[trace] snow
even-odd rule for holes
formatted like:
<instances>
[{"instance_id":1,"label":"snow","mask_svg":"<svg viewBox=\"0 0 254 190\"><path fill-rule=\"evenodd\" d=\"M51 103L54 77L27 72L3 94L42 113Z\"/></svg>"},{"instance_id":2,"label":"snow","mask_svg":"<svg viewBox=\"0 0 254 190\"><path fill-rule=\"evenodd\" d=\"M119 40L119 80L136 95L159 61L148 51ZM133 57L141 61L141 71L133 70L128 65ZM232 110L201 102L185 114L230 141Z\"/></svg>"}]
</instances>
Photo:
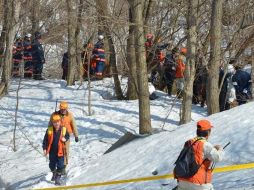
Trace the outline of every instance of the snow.
<instances>
[{"instance_id":1,"label":"snow","mask_svg":"<svg viewBox=\"0 0 254 190\"><path fill-rule=\"evenodd\" d=\"M159 175L172 173L173 165L185 141L195 136L195 121L206 116L206 109L199 106L193 106L192 122L178 127L180 102L173 97L169 97L163 92L155 91L159 97L151 102L152 127L158 130L155 134L144 138L139 138L105 155L102 154L126 132L138 133L138 101L118 101L113 99L113 80L108 78L103 80L92 82L92 116L88 116L87 99L88 91L86 82L82 85L77 84L67 88L65 81L57 80L47 80L43 81L23 80L20 92L18 116L17 145L17 151L13 153L12 136L14 124L14 116L16 104L16 92L18 81L13 81L11 87L9 95L4 97L0 101L0 189L3 184L10 189L26 189L55 186L50 181L51 175L46 158L42 156L41 144L45 133L50 115L55 109L56 100L65 100L69 102L71 111L76 119L78 127L80 140L77 144L72 137L71 142L70 163L68 167L68 178L67 185L108 181L151 176L153 171L157 170ZM249 103L224 112L216 114L209 117L214 126L210 140L211 143L225 145L230 140L231 144L226 149L224 161L216 165L218 166L254 162L253 154L254 150L254 143L252 139L254 135L254 116L253 103ZM215 189L254 189L254 169L215 174L213 181ZM176 185L176 181L170 179L156 181L133 183L118 185L93 188L88 189L143 189L171 189ZM122 79L123 89L125 89L126 79ZM161 183L170 184L162 187ZM150 87L150 92L155 90Z\"/></svg>"}]
</instances>

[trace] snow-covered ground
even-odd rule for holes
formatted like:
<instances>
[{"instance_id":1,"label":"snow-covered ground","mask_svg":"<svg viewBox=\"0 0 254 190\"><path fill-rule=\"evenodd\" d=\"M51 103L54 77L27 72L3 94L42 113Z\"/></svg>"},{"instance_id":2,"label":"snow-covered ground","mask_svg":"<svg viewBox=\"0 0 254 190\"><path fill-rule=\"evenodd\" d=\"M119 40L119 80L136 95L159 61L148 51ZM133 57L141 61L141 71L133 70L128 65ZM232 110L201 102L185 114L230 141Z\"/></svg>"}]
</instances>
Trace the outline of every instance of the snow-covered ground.
<instances>
[{"instance_id":1,"label":"snow-covered ground","mask_svg":"<svg viewBox=\"0 0 254 190\"><path fill-rule=\"evenodd\" d=\"M140 138L115 150L109 154L103 155L105 151L127 131L138 133L138 101L124 101L110 100L113 94L113 79L106 79L102 81L92 82L92 116L87 115L87 96L88 92L86 83L79 88L79 85L67 87L64 81L54 80L38 81L28 80L22 81L22 86L20 92L18 116L17 147L17 152L12 151L12 133L14 125L14 115L16 104L16 97L17 81L12 82L10 94L0 100L0 172L1 180L11 189L26 189L55 186L49 180L51 176L46 158L42 156L41 144L45 133L50 115L55 109L56 100L67 100L70 105L70 110L76 118L79 132L80 142L76 143L71 138L71 150L70 163L68 167L68 185L72 184L89 183L150 176L156 168L160 175L172 172L173 164L177 157L185 140L195 135L195 122L178 127L180 102L176 101L163 93L157 92L159 98L151 102L152 126L158 130L164 128L164 131L145 138ZM225 145L229 140L232 144L226 149L225 160L217 165L222 166L233 164L254 162L254 143L252 139L254 135L254 116L253 102L209 117L215 126L211 138L212 143ZM218 174L214 174L214 185L217 190L230 189L254 189L254 170L245 170L241 171ZM141 183L135 183L88 189L145 189L150 190L169 189L175 186L176 182L172 180L156 181ZM193 106L192 120L195 121L206 116L206 109L197 106ZM161 186L162 183L168 183L168 186Z\"/></svg>"}]
</instances>

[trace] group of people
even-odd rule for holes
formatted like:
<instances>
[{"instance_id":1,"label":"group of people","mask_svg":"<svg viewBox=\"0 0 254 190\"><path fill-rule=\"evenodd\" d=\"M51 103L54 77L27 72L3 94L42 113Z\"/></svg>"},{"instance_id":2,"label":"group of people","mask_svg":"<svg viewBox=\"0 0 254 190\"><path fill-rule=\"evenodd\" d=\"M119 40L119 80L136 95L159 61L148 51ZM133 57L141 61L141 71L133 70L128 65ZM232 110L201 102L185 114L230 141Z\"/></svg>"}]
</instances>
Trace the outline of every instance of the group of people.
<instances>
[{"instance_id":1,"label":"group of people","mask_svg":"<svg viewBox=\"0 0 254 190\"><path fill-rule=\"evenodd\" d=\"M105 69L105 62L106 62L104 46L104 36L102 35L98 35L98 40L93 46L93 44L89 42L84 44L83 47L83 52L81 53L81 57L83 68L83 78L86 78L88 74L88 68L89 68L89 74L97 79L102 79ZM65 52L63 56L62 63L63 74L62 77L63 80L67 80L68 69L69 65L68 60L68 52ZM90 59L88 57L90 55L88 51L92 50ZM89 63L89 59L91 63ZM90 68L88 65L89 64Z\"/></svg>"},{"instance_id":2,"label":"group of people","mask_svg":"<svg viewBox=\"0 0 254 190\"><path fill-rule=\"evenodd\" d=\"M32 77L36 80L41 80L45 79L42 76L43 65L45 62L44 51L42 45L41 36L40 32L36 31L34 35L34 39L32 41L32 35L28 32L24 37L24 38L19 34L16 35L15 41L13 47L13 61L12 72L12 76L16 77L21 76L21 69L24 69L24 77L27 78L32 78ZM22 62L24 62L24 68L21 68Z\"/></svg>"},{"instance_id":3,"label":"group of people","mask_svg":"<svg viewBox=\"0 0 254 190\"><path fill-rule=\"evenodd\" d=\"M168 95L171 96L173 87L174 81L176 82L177 92L177 97L180 98L182 97L184 86L184 72L185 68L186 58L187 49L183 47L179 49L180 48L172 48L170 43L162 44L160 38L155 46L154 43L154 36L151 34L146 35L146 40L145 44L146 50L147 64L148 70L151 70L151 81L158 89L162 90L165 86L167 87ZM167 50L167 54L165 56L162 50Z\"/></svg>"},{"instance_id":4,"label":"group of people","mask_svg":"<svg viewBox=\"0 0 254 190\"><path fill-rule=\"evenodd\" d=\"M182 98L184 88L185 78L184 74L185 70L187 49L184 47L180 48L171 48L170 44L165 44L161 45L160 42L156 45L154 45L154 37L151 33L146 36L146 43L145 43L147 59L148 70L151 69L151 81L154 85L154 86L160 90L163 90L166 85L169 97L172 93L173 84L176 83L176 94L178 98ZM229 63L227 68L225 72L223 66L218 70L219 80L219 86L222 86L219 97L220 111L223 111L235 106L236 105L240 105L245 103L252 97L251 90L251 74L244 70L239 66L235 66ZM192 100L193 104L200 104L202 108L205 106L206 98L206 86L208 73L206 64L200 53L198 51L196 58L196 69L195 78L193 86L193 96ZM166 55L162 54L164 49L167 51ZM226 71L225 77L223 76Z\"/></svg>"},{"instance_id":5,"label":"group of people","mask_svg":"<svg viewBox=\"0 0 254 190\"><path fill-rule=\"evenodd\" d=\"M79 141L77 128L75 120L72 113L68 109L68 104L66 101L62 101L59 106L59 110L54 112L51 116L48 125L43 141L43 145L42 146L45 157L49 154L49 167L52 173L51 181L54 181L56 185L61 185L61 176L66 175L66 168L69 162L70 139L70 135L74 135L75 139L75 143Z\"/></svg>"}]
</instances>

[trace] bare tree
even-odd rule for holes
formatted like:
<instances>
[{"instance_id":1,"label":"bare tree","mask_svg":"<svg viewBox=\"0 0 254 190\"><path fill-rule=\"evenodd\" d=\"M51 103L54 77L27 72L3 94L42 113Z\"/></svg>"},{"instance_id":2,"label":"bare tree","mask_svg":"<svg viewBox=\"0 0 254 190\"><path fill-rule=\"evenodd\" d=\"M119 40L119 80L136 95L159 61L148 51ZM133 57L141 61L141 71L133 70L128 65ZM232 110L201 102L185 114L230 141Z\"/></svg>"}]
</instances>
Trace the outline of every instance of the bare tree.
<instances>
[{"instance_id":1,"label":"bare tree","mask_svg":"<svg viewBox=\"0 0 254 190\"><path fill-rule=\"evenodd\" d=\"M137 78L137 67L135 51L135 30L133 14L133 10L134 8L132 3L130 3L129 14L129 33L127 41L127 62L129 70L128 75L128 84L127 97L129 100L133 100L138 99L138 95Z\"/></svg>"},{"instance_id":2,"label":"bare tree","mask_svg":"<svg viewBox=\"0 0 254 190\"><path fill-rule=\"evenodd\" d=\"M135 26L135 35L136 49L135 47L136 52L137 72L138 91L139 101L139 133L142 134L148 134L152 133L151 121L150 108L150 104L148 86L148 81L146 59L144 43L145 43L144 38L144 25L143 20L144 22L143 13L145 0L129 0L129 3L132 4L133 10L133 15Z\"/></svg>"},{"instance_id":3,"label":"bare tree","mask_svg":"<svg viewBox=\"0 0 254 190\"><path fill-rule=\"evenodd\" d=\"M5 33L4 37L4 42L5 46L4 51L4 61L3 59L4 64L3 67L2 80L0 84L0 94L7 94L8 92L9 87L11 78L12 58L13 43L15 35L16 28L19 18L21 3L19 0L7 1L9 0L4 0L4 24L3 28L4 30L1 34Z\"/></svg>"},{"instance_id":4,"label":"bare tree","mask_svg":"<svg viewBox=\"0 0 254 190\"><path fill-rule=\"evenodd\" d=\"M222 19L222 10L223 0L213 0L212 3L212 13L211 17L210 36L210 59L208 65L209 70L208 74L207 89L207 100L208 114L210 115L219 112L219 73L219 68L221 64L221 41Z\"/></svg>"},{"instance_id":5,"label":"bare tree","mask_svg":"<svg viewBox=\"0 0 254 190\"><path fill-rule=\"evenodd\" d=\"M72 0L66 0L68 16L68 70L67 81L67 85L73 85L75 78L75 69L77 64L76 63L76 41L75 37L76 31L76 22L77 17L76 12L76 1Z\"/></svg>"},{"instance_id":6,"label":"bare tree","mask_svg":"<svg viewBox=\"0 0 254 190\"><path fill-rule=\"evenodd\" d=\"M198 13L197 9L199 0L188 0L188 6L187 27L187 61L185 71L185 83L182 106L181 116L180 120L180 124L183 124L191 121L191 110L192 104L193 88L193 84L195 76L196 67L195 65L196 59L197 35L197 13Z\"/></svg>"}]
</instances>

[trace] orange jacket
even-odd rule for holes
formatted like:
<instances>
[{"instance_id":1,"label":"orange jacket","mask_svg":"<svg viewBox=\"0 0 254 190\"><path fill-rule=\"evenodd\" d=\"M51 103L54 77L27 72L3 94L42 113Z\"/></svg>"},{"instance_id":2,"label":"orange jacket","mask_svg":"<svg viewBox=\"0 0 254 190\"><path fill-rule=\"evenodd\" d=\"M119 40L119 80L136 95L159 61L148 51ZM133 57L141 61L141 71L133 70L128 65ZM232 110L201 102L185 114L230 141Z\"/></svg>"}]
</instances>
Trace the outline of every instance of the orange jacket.
<instances>
[{"instance_id":1,"label":"orange jacket","mask_svg":"<svg viewBox=\"0 0 254 190\"><path fill-rule=\"evenodd\" d=\"M194 153L195 155L195 159L197 163L197 164L201 165L199 169L195 175L189 178L178 178L178 180L187 181L191 183L200 184L200 185L208 183L211 183L212 177L212 170L208 168L210 167L211 161L206 159L206 160L203 159L204 149L203 150L205 141L203 140L198 140L193 146ZM196 141L195 137L193 140L192 138L192 144L195 140Z\"/></svg>"},{"instance_id":2,"label":"orange jacket","mask_svg":"<svg viewBox=\"0 0 254 190\"><path fill-rule=\"evenodd\" d=\"M58 157L64 156L64 149L65 145L64 142L61 141L62 137L64 137L66 133L66 129L67 128L63 127L59 130L62 130L61 133L58 144ZM51 144L52 146L54 136L53 127L49 127L47 133L48 137L48 141L47 154L49 153L51 149Z\"/></svg>"},{"instance_id":3,"label":"orange jacket","mask_svg":"<svg viewBox=\"0 0 254 190\"><path fill-rule=\"evenodd\" d=\"M184 78L185 65L182 59L178 58L177 60L177 64L175 77L178 78Z\"/></svg>"},{"instance_id":4,"label":"orange jacket","mask_svg":"<svg viewBox=\"0 0 254 190\"><path fill-rule=\"evenodd\" d=\"M57 113L58 114L61 116L61 126L64 126L67 130L69 134L74 134L75 137L78 137L78 131L77 129L75 120L72 113L68 111L67 112L65 115L62 115L59 110ZM51 115L50 120L48 126L52 126L52 115L56 113L55 112Z\"/></svg>"}]
</instances>

